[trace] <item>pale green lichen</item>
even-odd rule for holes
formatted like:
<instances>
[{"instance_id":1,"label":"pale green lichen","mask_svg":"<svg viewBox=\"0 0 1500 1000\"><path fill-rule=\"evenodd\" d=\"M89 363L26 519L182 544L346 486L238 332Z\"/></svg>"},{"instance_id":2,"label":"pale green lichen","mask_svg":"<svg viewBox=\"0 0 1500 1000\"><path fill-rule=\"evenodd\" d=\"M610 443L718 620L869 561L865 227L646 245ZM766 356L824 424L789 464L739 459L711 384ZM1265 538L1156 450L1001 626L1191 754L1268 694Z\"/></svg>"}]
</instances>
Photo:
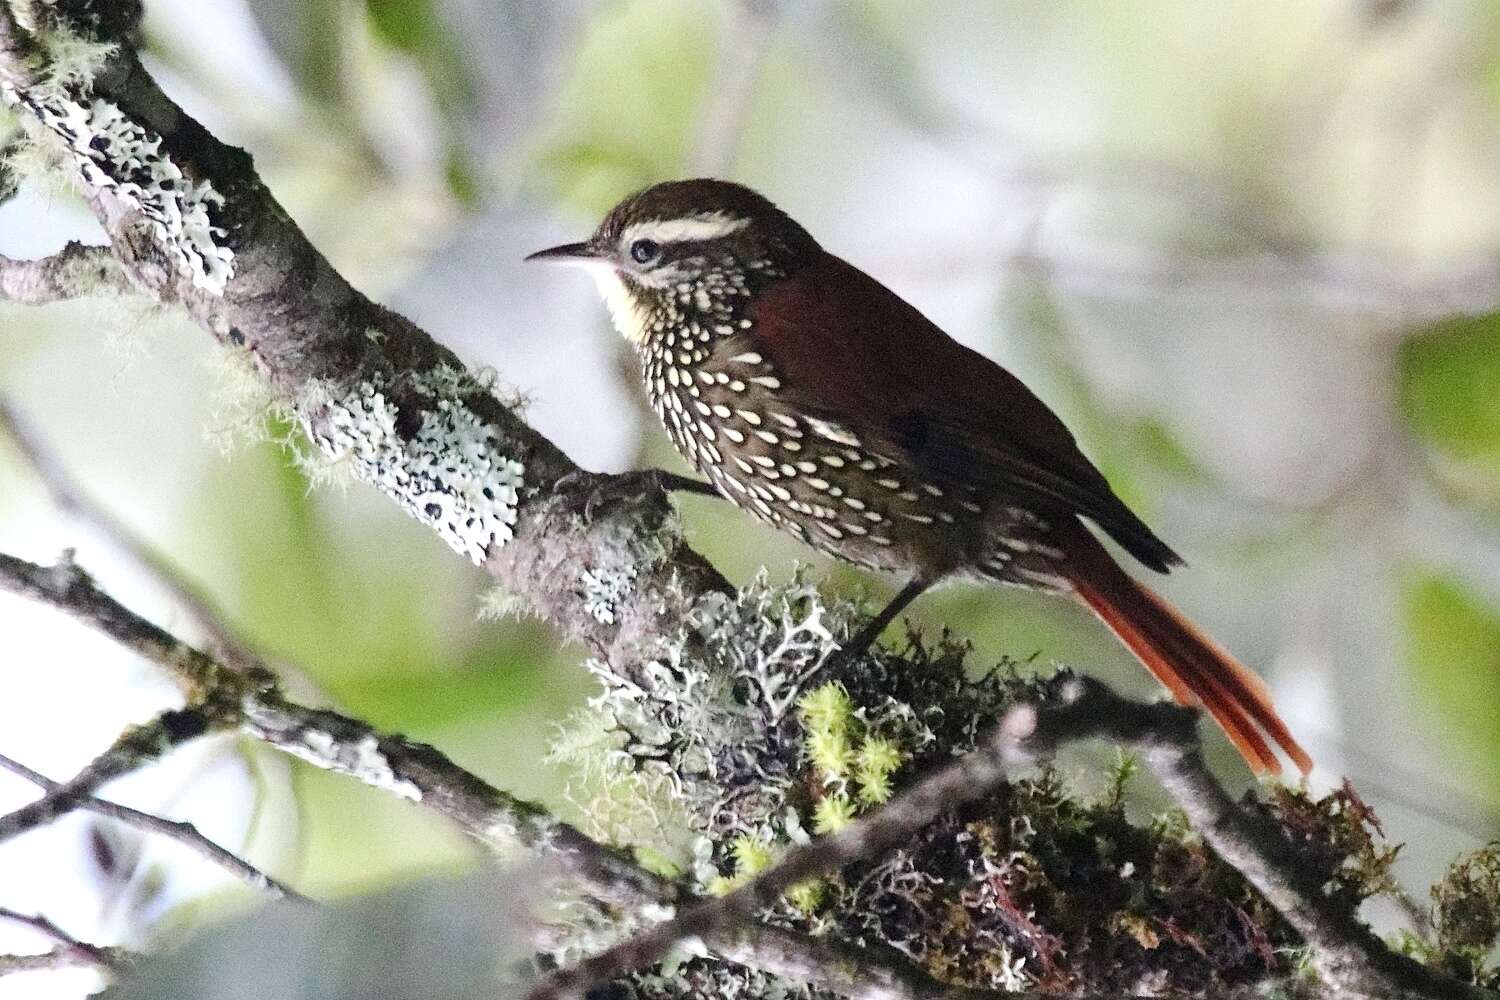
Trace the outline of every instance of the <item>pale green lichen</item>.
<instances>
[{"instance_id":1,"label":"pale green lichen","mask_svg":"<svg viewBox=\"0 0 1500 1000\"><path fill-rule=\"evenodd\" d=\"M334 464L345 463L359 480L371 483L401 504L413 517L433 528L452 548L480 565L494 549L509 541L517 519L525 466L503 453L496 429L474 411L468 402L473 392L489 392L492 386L445 364L427 372L403 374L398 380L374 374L350 386L310 384L296 407L308 435Z\"/></svg>"},{"instance_id":2,"label":"pale green lichen","mask_svg":"<svg viewBox=\"0 0 1500 1000\"><path fill-rule=\"evenodd\" d=\"M194 286L212 295L221 296L234 273L234 253L226 241L227 231L214 220L225 200L207 179L189 180L179 163L162 148L162 137L131 118L118 105L90 93L89 82L109 58L113 47L75 36L54 25L35 34L43 53L43 75L23 87L0 83L0 98L18 110L34 144L45 152L37 164L51 168L65 163L87 194L104 192L135 209L157 242Z\"/></svg>"}]
</instances>

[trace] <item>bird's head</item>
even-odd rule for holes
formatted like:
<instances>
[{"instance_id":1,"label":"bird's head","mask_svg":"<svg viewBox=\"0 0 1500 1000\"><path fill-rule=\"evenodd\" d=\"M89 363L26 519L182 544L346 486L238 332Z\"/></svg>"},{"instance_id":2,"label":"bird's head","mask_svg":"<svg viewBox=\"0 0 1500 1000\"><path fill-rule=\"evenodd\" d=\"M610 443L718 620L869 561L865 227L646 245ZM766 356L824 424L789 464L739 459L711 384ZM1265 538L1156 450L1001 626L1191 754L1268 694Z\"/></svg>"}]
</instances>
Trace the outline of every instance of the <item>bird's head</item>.
<instances>
[{"instance_id":1,"label":"bird's head","mask_svg":"<svg viewBox=\"0 0 1500 1000\"><path fill-rule=\"evenodd\" d=\"M631 195L615 206L587 240L532 253L527 259L572 264L592 271L620 333L639 346L657 324L670 324L697 313L713 317L751 297L766 284L794 272L822 252L810 234L762 195L740 185L719 180L699 179L661 183Z\"/></svg>"}]
</instances>

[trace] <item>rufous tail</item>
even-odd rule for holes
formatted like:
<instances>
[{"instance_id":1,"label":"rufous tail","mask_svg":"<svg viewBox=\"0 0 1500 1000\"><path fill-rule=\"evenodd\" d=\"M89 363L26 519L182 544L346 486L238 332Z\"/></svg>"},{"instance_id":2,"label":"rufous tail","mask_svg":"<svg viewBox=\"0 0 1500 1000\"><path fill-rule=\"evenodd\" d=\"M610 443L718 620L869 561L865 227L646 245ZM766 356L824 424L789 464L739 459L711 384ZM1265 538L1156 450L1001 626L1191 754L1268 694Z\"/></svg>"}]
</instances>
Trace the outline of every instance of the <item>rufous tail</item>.
<instances>
[{"instance_id":1,"label":"rufous tail","mask_svg":"<svg viewBox=\"0 0 1500 1000\"><path fill-rule=\"evenodd\" d=\"M1279 774L1282 768L1266 737L1279 746L1305 775L1314 764L1276 712L1264 681L1232 656L1169 603L1126 573L1090 534L1085 542L1069 546L1068 575L1077 595L1171 692L1181 705L1200 705L1213 717L1256 774Z\"/></svg>"}]
</instances>

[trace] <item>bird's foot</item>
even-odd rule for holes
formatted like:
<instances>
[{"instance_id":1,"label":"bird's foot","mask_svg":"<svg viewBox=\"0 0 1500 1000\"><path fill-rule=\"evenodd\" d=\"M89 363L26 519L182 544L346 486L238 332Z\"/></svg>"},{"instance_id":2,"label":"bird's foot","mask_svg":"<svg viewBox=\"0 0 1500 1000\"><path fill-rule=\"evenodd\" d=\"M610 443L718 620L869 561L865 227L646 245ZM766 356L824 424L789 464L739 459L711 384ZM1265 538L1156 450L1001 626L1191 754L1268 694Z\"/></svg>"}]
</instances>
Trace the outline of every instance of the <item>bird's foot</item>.
<instances>
[{"instance_id":1,"label":"bird's foot","mask_svg":"<svg viewBox=\"0 0 1500 1000\"><path fill-rule=\"evenodd\" d=\"M673 492L687 492L717 496L721 495L712 485L689 477L656 469L646 469L614 474L591 473L581 470L568 474L557 481L556 488L559 492L576 492L582 495L580 509L585 521L592 521L596 510L612 501Z\"/></svg>"}]
</instances>

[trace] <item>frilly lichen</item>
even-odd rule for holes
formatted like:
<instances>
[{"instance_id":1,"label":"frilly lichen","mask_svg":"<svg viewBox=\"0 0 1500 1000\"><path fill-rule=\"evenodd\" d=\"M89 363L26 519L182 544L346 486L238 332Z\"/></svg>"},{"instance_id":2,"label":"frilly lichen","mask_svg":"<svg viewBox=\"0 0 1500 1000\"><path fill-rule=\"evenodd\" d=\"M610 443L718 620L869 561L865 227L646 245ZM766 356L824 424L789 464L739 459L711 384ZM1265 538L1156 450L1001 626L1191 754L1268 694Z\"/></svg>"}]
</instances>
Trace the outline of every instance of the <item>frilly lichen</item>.
<instances>
[{"instance_id":1,"label":"frilly lichen","mask_svg":"<svg viewBox=\"0 0 1500 1000\"><path fill-rule=\"evenodd\" d=\"M434 528L450 547L480 565L494 548L509 542L517 517L525 470L522 462L503 454L497 431L473 410L468 401L475 393L491 391L461 370L442 364L428 371L391 377L372 374L352 385L315 384L308 388L296 409L309 436L334 463L345 463L355 476L380 488L420 521Z\"/></svg>"},{"instance_id":2,"label":"frilly lichen","mask_svg":"<svg viewBox=\"0 0 1500 1000\"><path fill-rule=\"evenodd\" d=\"M30 30L42 53L40 78L20 87L0 83L0 95L8 106L25 108L22 118L36 147L47 151L40 163L68 165L87 193L106 192L133 208L150 228L156 241L192 285L215 296L222 295L234 273L234 253L227 241L227 230L216 221L224 199L207 179L190 180L179 164L162 147L163 137L133 119L115 103L90 93L92 80L113 53L114 46L78 36L56 18L38 18Z\"/></svg>"}]
</instances>

